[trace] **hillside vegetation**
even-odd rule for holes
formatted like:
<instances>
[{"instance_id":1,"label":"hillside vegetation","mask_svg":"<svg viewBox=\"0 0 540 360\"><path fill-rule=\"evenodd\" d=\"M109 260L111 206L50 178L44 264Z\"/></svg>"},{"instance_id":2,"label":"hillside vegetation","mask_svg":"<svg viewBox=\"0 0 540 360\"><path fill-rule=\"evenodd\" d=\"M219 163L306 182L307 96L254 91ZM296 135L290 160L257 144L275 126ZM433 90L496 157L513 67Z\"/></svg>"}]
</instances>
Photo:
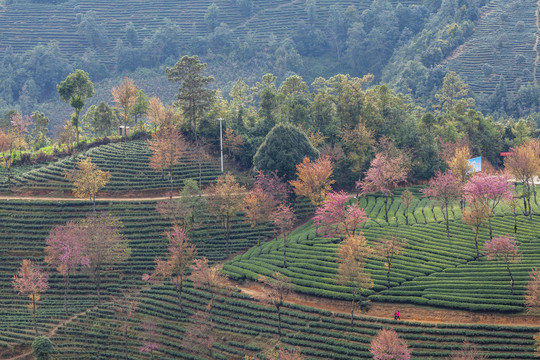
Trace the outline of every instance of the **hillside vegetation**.
<instances>
[{"instance_id":1,"label":"hillside vegetation","mask_svg":"<svg viewBox=\"0 0 540 360\"><path fill-rule=\"evenodd\" d=\"M355 0L259 0L173 1L5 0L0 9L0 359L22 359L55 344L54 359L111 359L268 360L379 359L381 336L403 353L399 360L455 359L458 350L470 347L492 359L532 359L540 353L540 270L540 208L535 180L540 176L540 89L537 83L539 4L523 0Z\"/></svg>"},{"instance_id":2,"label":"hillside vegetation","mask_svg":"<svg viewBox=\"0 0 540 360\"><path fill-rule=\"evenodd\" d=\"M528 83L537 83L539 74L536 70L537 64L536 60L537 54L536 48L537 4L533 1L492 1L483 9L483 13L472 36L445 61L447 68L460 74L475 93L493 94L502 75L507 91L517 92L521 85ZM533 78L533 73L538 77Z\"/></svg>"},{"instance_id":3,"label":"hillside vegetation","mask_svg":"<svg viewBox=\"0 0 540 360\"><path fill-rule=\"evenodd\" d=\"M98 203L98 211L109 211L120 218L124 224L122 231L128 237L132 251L130 259L116 271L105 274L102 285L105 299L135 286L142 288L135 316L125 319L114 311L115 306L109 299L99 306L87 272L79 272L72 276L69 297L70 313L79 315L57 330L52 338L59 351L57 358L66 359L76 356L85 359L123 356L126 320L130 327L127 334L129 358L144 359L139 350L144 339L143 322L153 320L160 329L158 357L165 359L183 358L190 359L208 358L200 348L195 356L181 345L189 316L198 310L206 310L210 295L206 290L194 289L190 281L184 287L184 313L179 312L174 288L168 282L148 287L140 280L143 273L152 271L155 257L163 256L166 245L162 231L168 224L154 212L155 202L122 202ZM310 359L340 358L369 358L369 341L379 328L392 327L408 342L415 359L446 358L452 350L459 349L464 339L479 344L483 352L496 359L515 358L526 359L535 357L532 336L539 328L517 326L437 324L402 321L398 326L390 320L357 315L354 327L350 326L348 315L286 303L282 310L283 344L297 348ZM471 308L469 303L460 303L458 299L467 299L466 291L473 292L478 300L478 293L490 290L485 305L505 311L521 308L522 280L518 281L516 300L505 300L504 270L483 260L475 268L466 264L470 259L468 239L470 230L459 224L452 226L452 233L461 233L448 242L441 224L434 224L397 228L400 234L410 239L410 250L397 260L391 288L372 298L379 301L418 302L425 304ZM4 201L0 209L3 226L0 236L3 264L0 273L1 303L0 353L15 344L32 341L34 335L31 330L31 315L26 308L27 301L12 291L10 281L22 258L41 259L44 239L53 225L84 216L91 208L87 202L60 203L47 201ZM316 238L309 223L290 237L290 268L282 269L273 265L272 257L279 263L280 239L264 244L261 254L256 246L223 268L235 278L237 274L261 273L268 274L278 269L290 276L298 291L335 298L347 298L346 293L340 293L332 278L335 271L334 253L337 246L331 239ZM275 309L234 290L218 294L213 311L217 335L212 346L217 358L238 359L261 352L277 339L277 318ZM65 318L62 303L63 281L59 275L51 274L51 288L43 297L38 309L39 331L44 334ZM196 232L193 239L201 254L217 260L223 258L224 250L219 225L208 219L203 227ZM234 251L244 250L256 243L252 229L239 218L235 222L231 243ZM528 220L520 220L518 239L537 241L537 230L531 230ZM376 284L375 290L382 290L384 268L380 262L369 261ZM365 231L369 239L385 232L385 228L374 224ZM462 289L456 299L456 281L451 274L459 274ZM497 231L506 231L504 217L495 221ZM425 237L428 233L433 235L433 241ZM481 301L476 309L484 308ZM444 291L450 285L451 292Z\"/></svg>"},{"instance_id":4,"label":"hillside vegetation","mask_svg":"<svg viewBox=\"0 0 540 360\"><path fill-rule=\"evenodd\" d=\"M111 102L109 91L122 75L131 72L147 93L169 99L173 87L154 80L163 65L172 65L183 54L196 54L209 64L209 71L216 75L217 84L227 91L240 76L252 86L265 73L272 72L282 81L292 73L299 74L310 83L318 76L328 77L345 72L355 76L374 74L376 83L388 83L401 92L410 93L429 109L433 103L432 96L441 86L445 72L454 70L464 77L476 94L478 108L486 112L506 113L518 116L535 112L538 106L526 92L527 86L535 86L536 62L536 5L533 1L463 0L458 2L392 1L388 0L336 1L283 1L251 0L183 1L162 0L151 3L125 0L112 2L71 0L66 2L30 1L9 1L0 11L0 74L5 80L0 90L0 111L4 113L15 107L27 115L36 109L43 110L56 126L68 115L58 101L55 86L71 71L79 67L90 73L93 81L101 81L96 97L90 100L89 105L104 101ZM502 74L506 87L494 95ZM504 92L504 107L499 106L500 92Z\"/></svg>"}]
</instances>

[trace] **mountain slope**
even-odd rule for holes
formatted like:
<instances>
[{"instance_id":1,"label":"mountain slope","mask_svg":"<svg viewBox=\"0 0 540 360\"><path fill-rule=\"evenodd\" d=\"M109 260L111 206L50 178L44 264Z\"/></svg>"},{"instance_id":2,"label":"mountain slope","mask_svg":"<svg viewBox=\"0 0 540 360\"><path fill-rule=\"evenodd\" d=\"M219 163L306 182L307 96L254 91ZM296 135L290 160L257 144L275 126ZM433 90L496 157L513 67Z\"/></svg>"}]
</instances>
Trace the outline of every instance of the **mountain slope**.
<instances>
[{"instance_id":1,"label":"mountain slope","mask_svg":"<svg viewBox=\"0 0 540 360\"><path fill-rule=\"evenodd\" d=\"M533 77L537 65L535 61L537 55L535 47L536 39L536 13L538 5L533 1L509 0L494 0L482 9L483 13L473 35L448 58L444 62L448 71L455 71L460 74L469 85L472 90L478 93L491 94L499 82L500 76L504 76L508 90L512 92L517 91L521 84L536 81Z\"/></svg>"}]
</instances>

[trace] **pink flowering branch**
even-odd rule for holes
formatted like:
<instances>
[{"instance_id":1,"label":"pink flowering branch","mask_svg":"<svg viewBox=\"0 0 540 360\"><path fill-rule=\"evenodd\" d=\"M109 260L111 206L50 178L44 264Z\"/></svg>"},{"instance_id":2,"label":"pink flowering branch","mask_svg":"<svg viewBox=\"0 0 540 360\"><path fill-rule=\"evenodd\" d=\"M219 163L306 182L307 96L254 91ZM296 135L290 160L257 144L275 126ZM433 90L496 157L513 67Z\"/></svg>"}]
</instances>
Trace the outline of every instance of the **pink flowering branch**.
<instances>
[{"instance_id":1,"label":"pink flowering branch","mask_svg":"<svg viewBox=\"0 0 540 360\"><path fill-rule=\"evenodd\" d=\"M364 209L360 208L357 203L346 206L348 195L342 191L338 192L332 192L328 194L326 199L323 204L316 211L314 221L318 233L322 233L326 236L338 236L344 234L347 236L353 235L358 228L367 221L367 216Z\"/></svg>"},{"instance_id":2,"label":"pink flowering branch","mask_svg":"<svg viewBox=\"0 0 540 360\"><path fill-rule=\"evenodd\" d=\"M154 321L147 320L142 323L143 331L143 345L139 349L139 353L150 353L150 359L153 359L153 352L159 349L160 345L158 341L160 334Z\"/></svg>"},{"instance_id":3,"label":"pink flowering branch","mask_svg":"<svg viewBox=\"0 0 540 360\"><path fill-rule=\"evenodd\" d=\"M472 177L464 186L465 199L469 202L477 201L485 205L489 211L488 216L490 239L493 238L492 231L491 219L494 215L495 208L503 200L510 200L513 198L514 188L515 187L513 183L509 181L510 179L508 175L490 175L483 173L479 173Z\"/></svg>"},{"instance_id":4,"label":"pink flowering branch","mask_svg":"<svg viewBox=\"0 0 540 360\"><path fill-rule=\"evenodd\" d=\"M366 194L380 191L385 197L385 219L388 223L388 205L387 207L388 198L392 196L396 187L407 180L407 176L410 168L408 159L406 158L405 154L400 153L393 157L390 156L383 153L378 153L372 161L369 169L365 172L365 176L363 180L356 183L356 186L361 189L362 193Z\"/></svg>"},{"instance_id":5,"label":"pink flowering branch","mask_svg":"<svg viewBox=\"0 0 540 360\"><path fill-rule=\"evenodd\" d=\"M484 253L488 260L497 260L502 261L506 264L507 270L511 279L511 294L514 295L514 280L513 275L510 268L510 264L519 262L521 258L518 246L516 242L513 237L506 235L507 236L496 237L488 241L484 245Z\"/></svg>"},{"instance_id":6,"label":"pink flowering branch","mask_svg":"<svg viewBox=\"0 0 540 360\"><path fill-rule=\"evenodd\" d=\"M462 197L463 191L462 185L457 176L449 172L444 172L436 171L434 176L430 181L428 186L420 191L426 196L432 198L439 202L444 209L443 214L446 221L446 225L447 237L450 238L449 227L449 213L448 209L454 202Z\"/></svg>"},{"instance_id":7,"label":"pink flowering branch","mask_svg":"<svg viewBox=\"0 0 540 360\"><path fill-rule=\"evenodd\" d=\"M406 343L401 339L399 337L395 331L390 329L381 329L372 340L370 352L374 355L374 360L411 360L411 354Z\"/></svg>"},{"instance_id":8,"label":"pink flowering branch","mask_svg":"<svg viewBox=\"0 0 540 360\"><path fill-rule=\"evenodd\" d=\"M84 229L80 224L70 223L63 225L58 225L51 230L46 241L47 246L45 249L45 261L50 265L55 266L57 270L64 278L64 305L66 316L69 316L67 301L67 296L70 283L70 275L74 273L81 266L90 267L90 259L86 253L86 249L84 241Z\"/></svg>"},{"instance_id":9,"label":"pink flowering branch","mask_svg":"<svg viewBox=\"0 0 540 360\"><path fill-rule=\"evenodd\" d=\"M534 267L529 274L529 281L526 287L525 298L525 304L529 313L536 314L540 314L540 270Z\"/></svg>"}]
</instances>

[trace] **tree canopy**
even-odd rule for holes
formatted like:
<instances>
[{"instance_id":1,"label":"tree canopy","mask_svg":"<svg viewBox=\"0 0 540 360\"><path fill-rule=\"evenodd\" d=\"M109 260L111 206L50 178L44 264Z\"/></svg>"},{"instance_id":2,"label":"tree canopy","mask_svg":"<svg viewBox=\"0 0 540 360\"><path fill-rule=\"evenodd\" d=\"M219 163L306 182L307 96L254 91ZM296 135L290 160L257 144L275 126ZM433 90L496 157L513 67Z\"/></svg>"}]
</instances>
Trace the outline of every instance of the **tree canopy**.
<instances>
[{"instance_id":1,"label":"tree canopy","mask_svg":"<svg viewBox=\"0 0 540 360\"><path fill-rule=\"evenodd\" d=\"M319 152L313 147L304 133L294 126L287 124L278 124L270 131L254 156L253 162L256 169L267 172L278 171L279 176L284 176L287 181L295 178L296 169L296 165L302 162L305 156L313 160L319 156Z\"/></svg>"}]
</instances>

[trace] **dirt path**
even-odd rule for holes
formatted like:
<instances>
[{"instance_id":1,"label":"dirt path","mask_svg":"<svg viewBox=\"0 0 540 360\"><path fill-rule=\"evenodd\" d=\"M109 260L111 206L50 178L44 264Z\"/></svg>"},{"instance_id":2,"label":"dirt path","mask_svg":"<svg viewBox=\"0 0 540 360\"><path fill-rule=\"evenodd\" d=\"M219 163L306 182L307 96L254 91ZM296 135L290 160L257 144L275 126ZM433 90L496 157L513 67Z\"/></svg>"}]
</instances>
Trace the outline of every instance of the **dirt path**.
<instances>
[{"instance_id":1,"label":"dirt path","mask_svg":"<svg viewBox=\"0 0 540 360\"><path fill-rule=\"evenodd\" d=\"M81 316L85 316L87 312L93 310L97 308L97 306L93 306L95 307L89 308L81 312L73 315L67 319L62 321L53 327L46 335L49 339L56 335L57 331L62 327L70 323L74 320ZM32 359L32 350L28 351L15 357L9 358L6 359L8 360L23 360Z\"/></svg>"},{"instance_id":2,"label":"dirt path","mask_svg":"<svg viewBox=\"0 0 540 360\"><path fill-rule=\"evenodd\" d=\"M74 201L89 201L88 199L84 199L72 197L60 197L38 196L33 195L27 196L22 196L0 195L0 200L23 200L46 201L67 201L65 202ZM100 197L96 198L96 201L122 201L126 202L141 201L150 201L167 200L171 197L167 196L158 196L156 197ZM179 196L173 196L173 199L179 198Z\"/></svg>"},{"instance_id":3,"label":"dirt path","mask_svg":"<svg viewBox=\"0 0 540 360\"><path fill-rule=\"evenodd\" d=\"M68 202L73 201L85 201L90 202L90 200L86 198L79 198L72 196L66 196L62 197L56 196L38 195L29 193L31 194L11 195L0 194L0 200L20 200L43 201L64 201ZM125 195L109 196L97 197L95 202L104 201L133 202L140 201L155 201L170 200L170 195L161 195L141 196L139 197L132 194L123 194ZM201 196L206 197L210 197L211 195L202 192ZM177 199L181 197L181 195L173 195L172 199Z\"/></svg>"},{"instance_id":4,"label":"dirt path","mask_svg":"<svg viewBox=\"0 0 540 360\"><path fill-rule=\"evenodd\" d=\"M453 310L403 304L377 303L372 303L369 311L361 314L373 317L392 319L394 311L399 310L401 315L402 320L436 323L475 324L514 325L533 326L540 326L540 317L525 315L516 315L471 313L466 311ZM295 304L308 306L334 312L350 314L350 302L346 301L333 300L294 293L286 298L287 302ZM264 286L259 283L251 281L243 284L234 283L234 286L239 289L244 293L254 298L261 299L265 296ZM357 310L356 314L360 314Z\"/></svg>"}]
</instances>

